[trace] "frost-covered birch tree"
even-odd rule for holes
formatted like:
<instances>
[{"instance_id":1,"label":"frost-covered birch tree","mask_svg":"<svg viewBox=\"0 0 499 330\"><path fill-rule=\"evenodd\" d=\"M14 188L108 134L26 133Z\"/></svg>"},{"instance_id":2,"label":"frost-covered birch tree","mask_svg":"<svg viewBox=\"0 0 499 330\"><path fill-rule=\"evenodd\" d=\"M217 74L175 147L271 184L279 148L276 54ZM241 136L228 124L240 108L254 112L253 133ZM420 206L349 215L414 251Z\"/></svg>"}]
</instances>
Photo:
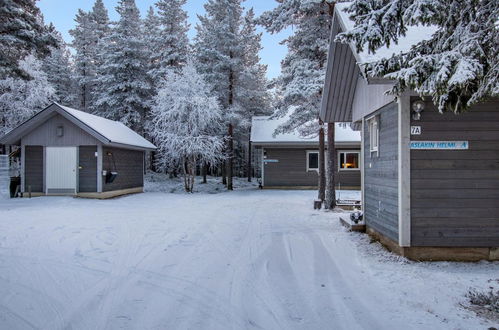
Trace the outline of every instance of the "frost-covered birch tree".
<instances>
[{"instance_id":1,"label":"frost-covered birch tree","mask_svg":"<svg viewBox=\"0 0 499 330\"><path fill-rule=\"evenodd\" d=\"M33 55L29 55L18 63L19 70L21 70L32 78L28 80L18 77L6 77L0 81L0 136L6 133L44 108L50 103L56 91L49 82L46 74L42 69L42 63Z\"/></svg>"},{"instance_id":2,"label":"frost-covered birch tree","mask_svg":"<svg viewBox=\"0 0 499 330\"><path fill-rule=\"evenodd\" d=\"M348 10L356 24L354 29L338 36L337 40L343 42L354 42L358 50L367 49L372 53L381 47L397 43L410 26L433 25L437 31L430 38L415 45L408 51L389 58L367 64L363 69L371 76L383 76L393 79L397 82L393 90L395 94L411 88L422 95L431 95L435 104L441 112L447 111L460 112L489 97L499 95L499 2L492 0L429 0L355 0Z\"/></svg>"},{"instance_id":3,"label":"frost-covered birch tree","mask_svg":"<svg viewBox=\"0 0 499 330\"><path fill-rule=\"evenodd\" d=\"M103 56L103 63L100 68L100 75L98 79L98 91L96 105L98 110L97 114L113 120L118 120L140 133L144 132L144 122L150 105L151 85L147 75L148 60L146 48L142 34L140 14L134 0L120 0L116 9L121 17L105 41Z\"/></svg>"},{"instance_id":4,"label":"frost-covered birch tree","mask_svg":"<svg viewBox=\"0 0 499 330\"><path fill-rule=\"evenodd\" d=\"M167 74L163 84L154 100L154 104L151 111L151 119L148 129L150 135L154 137L158 150L158 166L165 168L174 165L180 164L183 172L184 180L184 185L186 192L193 192L195 178L196 164L200 162L215 163L221 160L225 140L212 132L222 128L222 112L216 97L211 95L211 89L205 82L203 77L196 70L193 64L189 63L178 73L173 71Z\"/></svg>"}]
</instances>

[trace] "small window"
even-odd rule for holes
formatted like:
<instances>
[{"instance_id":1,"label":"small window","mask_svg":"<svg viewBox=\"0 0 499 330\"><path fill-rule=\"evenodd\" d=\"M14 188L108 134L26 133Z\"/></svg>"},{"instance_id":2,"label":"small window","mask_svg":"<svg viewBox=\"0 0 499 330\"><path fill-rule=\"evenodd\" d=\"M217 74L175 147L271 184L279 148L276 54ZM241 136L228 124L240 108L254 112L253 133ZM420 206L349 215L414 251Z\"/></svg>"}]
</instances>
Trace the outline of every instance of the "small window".
<instances>
[{"instance_id":1,"label":"small window","mask_svg":"<svg viewBox=\"0 0 499 330\"><path fill-rule=\"evenodd\" d=\"M379 134L378 121L377 117L374 117L370 119L368 123L369 127L369 132L370 152L373 153L378 153L379 149Z\"/></svg>"},{"instance_id":2,"label":"small window","mask_svg":"<svg viewBox=\"0 0 499 330\"><path fill-rule=\"evenodd\" d=\"M359 161L360 153L355 151L341 151L340 150L338 160L339 158L339 164L338 169L341 170L359 170Z\"/></svg>"},{"instance_id":3,"label":"small window","mask_svg":"<svg viewBox=\"0 0 499 330\"><path fill-rule=\"evenodd\" d=\"M307 151L307 171L318 171L319 167L319 152L317 151Z\"/></svg>"}]
</instances>

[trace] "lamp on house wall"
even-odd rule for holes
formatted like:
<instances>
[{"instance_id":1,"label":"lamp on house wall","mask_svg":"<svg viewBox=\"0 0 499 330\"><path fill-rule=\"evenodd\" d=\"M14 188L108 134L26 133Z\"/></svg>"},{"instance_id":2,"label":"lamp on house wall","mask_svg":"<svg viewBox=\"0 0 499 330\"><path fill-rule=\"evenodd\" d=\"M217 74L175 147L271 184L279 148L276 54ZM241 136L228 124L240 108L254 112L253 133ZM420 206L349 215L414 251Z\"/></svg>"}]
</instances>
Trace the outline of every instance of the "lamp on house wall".
<instances>
[{"instance_id":1,"label":"lamp on house wall","mask_svg":"<svg viewBox=\"0 0 499 330\"><path fill-rule=\"evenodd\" d=\"M56 129L56 136L58 137L62 137L64 134L64 127L62 126L58 126Z\"/></svg>"},{"instance_id":2,"label":"lamp on house wall","mask_svg":"<svg viewBox=\"0 0 499 330\"><path fill-rule=\"evenodd\" d=\"M421 113L424 109L425 108L425 104L424 101L420 100L419 100L412 102L412 116L413 120L417 121L421 120Z\"/></svg>"}]
</instances>

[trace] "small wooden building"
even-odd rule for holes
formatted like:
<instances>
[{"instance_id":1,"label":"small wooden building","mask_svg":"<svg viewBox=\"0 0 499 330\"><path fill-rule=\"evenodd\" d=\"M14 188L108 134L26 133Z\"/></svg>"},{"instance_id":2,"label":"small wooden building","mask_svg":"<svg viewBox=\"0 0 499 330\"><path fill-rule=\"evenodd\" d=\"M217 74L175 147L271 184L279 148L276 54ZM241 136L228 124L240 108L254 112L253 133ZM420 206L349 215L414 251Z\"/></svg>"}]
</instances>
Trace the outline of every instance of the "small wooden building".
<instances>
[{"instance_id":1,"label":"small wooden building","mask_svg":"<svg viewBox=\"0 0 499 330\"><path fill-rule=\"evenodd\" d=\"M87 197L104 198L143 191L144 175L144 155L147 150L155 150L155 146L121 123L53 103L49 106L5 135L0 138L0 144L19 146L21 151L21 179L20 192L25 194L29 193L34 196L47 195L73 195Z\"/></svg>"},{"instance_id":2,"label":"small wooden building","mask_svg":"<svg viewBox=\"0 0 499 330\"><path fill-rule=\"evenodd\" d=\"M338 122L351 121L357 124L362 133L362 187L364 216L369 233L393 250L410 258L421 260L477 260L482 259L499 260L499 100L494 100L472 107L469 112L457 115L451 113L440 114L430 100L409 91L399 95L385 95L393 83L383 78L365 76L358 66L381 56L385 57L408 48L413 44L431 36L432 27L409 28L406 37L391 49L381 49L375 54L357 53L353 46L331 42L323 100L320 116L326 122ZM338 33L353 28L353 23L342 10L350 3L336 4L331 41Z\"/></svg>"},{"instance_id":3,"label":"small wooden building","mask_svg":"<svg viewBox=\"0 0 499 330\"><path fill-rule=\"evenodd\" d=\"M308 189L316 189L318 185L319 155L319 146L318 137L312 138L302 138L298 132L274 135L275 130L285 119L271 119L267 116L256 116L252 118L251 142L260 152L261 179L263 188ZM337 124L335 132L336 144L338 155L338 171L335 176L337 189L350 190L360 190L360 133L352 130L348 124Z\"/></svg>"}]
</instances>

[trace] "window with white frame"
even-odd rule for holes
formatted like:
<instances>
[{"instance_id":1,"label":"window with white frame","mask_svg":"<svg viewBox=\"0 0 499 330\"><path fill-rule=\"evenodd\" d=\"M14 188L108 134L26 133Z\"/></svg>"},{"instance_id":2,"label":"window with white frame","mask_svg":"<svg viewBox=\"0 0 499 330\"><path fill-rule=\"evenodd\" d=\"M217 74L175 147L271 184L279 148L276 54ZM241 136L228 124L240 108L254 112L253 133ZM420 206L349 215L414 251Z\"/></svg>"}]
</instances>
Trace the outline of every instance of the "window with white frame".
<instances>
[{"instance_id":1,"label":"window with white frame","mask_svg":"<svg viewBox=\"0 0 499 330\"><path fill-rule=\"evenodd\" d=\"M338 154L338 169L341 171L355 170L359 170L360 168L359 162L360 158L360 152L356 151L339 151Z\"/></svg>"},{"instance_id":2,"label":"window with white frame","mask_svg":"<svg viewBox=\"0 0 499 330\"><path fill-rule=\"evenodd\" d=\"M379 136L378 117L376 116L371 118L368 122L369 132L370 152L373 153L378 153L379 149Z\"/></svg>"},{"instance_id":3,"label":"window with white frame","mask_svg":"<svg viewBox=\"0 0 499 330\"><path fill-rule=\"evenodd\" d=\"M319 169L319 152L317 151L307 151L306 156L306 167L307 171L318 171Z\"/></svg>"}]
</instances>

